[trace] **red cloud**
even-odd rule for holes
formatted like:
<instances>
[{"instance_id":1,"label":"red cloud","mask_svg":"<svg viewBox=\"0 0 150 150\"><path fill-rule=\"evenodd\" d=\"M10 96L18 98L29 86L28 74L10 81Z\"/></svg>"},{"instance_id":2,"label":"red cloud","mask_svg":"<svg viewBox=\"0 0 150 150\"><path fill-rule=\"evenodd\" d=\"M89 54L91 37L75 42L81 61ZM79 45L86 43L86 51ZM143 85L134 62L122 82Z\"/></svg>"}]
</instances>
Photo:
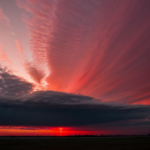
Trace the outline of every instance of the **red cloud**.
<instances>
[{"instance_id":1,"label":"red cloud","mask_svg":"<svg viewBox=\"0 0 150 150\"><path fill-rule=\"evenodd\" d=\"M26 70L31 77L34 81L40 84L45 75L45 74L42 70L41 68L41 70L37 68L39 67L37 66L33 63L29 62L25 62L25 64L24 65Z\"/></svg>"},{"instance_id":2,"label":"red cloud","mask_svg":"<svg viewBox=\"0 0 150 150\"><path fill-rule=\"evenodd\" d=\"M3 50L1 44L0 46L0 61L3 61L8 63L11 64L11 62L8 58L4 51Z\"/></svg>"},{"instance_id":3,"label":"red cloud","mask_svg":"<svg viewBox=\"0 0 150 150\"><path fill-rule=\"evenodd\" d=\"M37 4L39 1L40 0L25 0L30 4Z\"/></svg>"},{"instance_id":4,"label":"red cloud","mask_svg":"<svg viewBox=\"0 0 150 150\"><path fill-rule=\"evenodd\" d=\"M19 41L20 40L15 40L17 51L18 49L19 54L25 58L25 53L24 55L23 49Z\"/></svg>"},{"instance_id":5,"label":"red cloud","mask_svg":"<svg viewBox=\"0 0 150 150\"><path fill-rule=\"evenodd\" d=\"M60 91L65 91L92 96L100 99L103 101L114 101L128 103L141 103L146 100L149 105L149 93L145 88L149 86L150 82L150 73L149 69L150 59L150 51L149 53L150 45L150 30L149 28L150 24L149 20L150 10L150 2L146 0L144 1L137 0L137 1L126 0L126 1L115 0L115 2L110 0L106 1L92 0L82 0L70 1L66 0L50 1L40 0L36 4L29 1L26 2L22 1L16 1L19 7L31 13L31 17L23 16L23 20L25 21L26 25L30 31L31 39L30 41L31 49L33 53L34 63L41 68L46 64L51 72L51 73L47 79L49 85L49 89Z\"/></svg>"},{"instance_id":6,"label":"red cloud","mask_svg":"<svg viewBox=\"0 0 150 150\"><path fill-rule=\"evenodd\" d=\"M38 69L40 68L33 63L28 61L23 51L23 49L19 41L20 40L15 40L17 51L18 49L19 55L21 58L23 65L25 68L27 72L31 77L34 81L40 84L45 75L43 71L41 70L43 69Z\"/></svg>"}]
</instances>

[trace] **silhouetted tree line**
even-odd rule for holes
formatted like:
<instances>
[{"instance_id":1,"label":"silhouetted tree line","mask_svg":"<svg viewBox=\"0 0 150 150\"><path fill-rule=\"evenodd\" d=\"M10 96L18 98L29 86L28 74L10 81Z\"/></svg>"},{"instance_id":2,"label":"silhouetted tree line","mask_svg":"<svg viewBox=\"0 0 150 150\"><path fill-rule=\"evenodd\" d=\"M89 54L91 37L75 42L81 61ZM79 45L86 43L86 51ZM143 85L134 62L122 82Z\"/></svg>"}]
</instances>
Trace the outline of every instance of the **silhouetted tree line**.
<instances>
[{"instance_id":1,"label":"silhouetted tree line","mask_svg":"<svg viewBox=\"0 0 150 150\"><path fill-rule=\"evenodd\" d=\"M127 137L142 136L147 136L145 135L118 135L120 134L112 135L87 135L89 134L82 135L78 134L80 135L71 135L63 136L59 136L53 135L55 136L48 136L50 135L47 136L43 135L45 136L39 135L32 136L34 135L20 136L15 135L11 136L13 135L4 136L0 136L1 137L13 137L11 138L20 137ZM150 134L147 135L150 136Z\"/></svg>"}]
</instances>

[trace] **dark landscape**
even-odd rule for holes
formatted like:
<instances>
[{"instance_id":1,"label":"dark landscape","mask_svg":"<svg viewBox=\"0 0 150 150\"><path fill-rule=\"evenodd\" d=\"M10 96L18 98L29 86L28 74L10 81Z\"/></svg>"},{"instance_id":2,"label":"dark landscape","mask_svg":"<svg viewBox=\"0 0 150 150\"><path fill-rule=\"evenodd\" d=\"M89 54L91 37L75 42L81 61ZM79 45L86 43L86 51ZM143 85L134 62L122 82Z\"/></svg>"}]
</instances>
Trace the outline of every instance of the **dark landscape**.
<instances>
[{"instance_id":1,"label":"dark landscape","mask_svg":"<svg viewBox=\"0 0 150 150\"><path fill-rule=\"evenodd\" d=\"M49 149L56 150L77 150L81 149L82 150L99 150L97 149L106 150L149 150L150 148L150 136L137 136L133 135L134 136L92 136L86 136L58 137L32 137L34 136L28 137L18 137L12 136L8 137L0 137L0 149L5 150L31 150L45 150Z\"/></svg>"}]
</instances>

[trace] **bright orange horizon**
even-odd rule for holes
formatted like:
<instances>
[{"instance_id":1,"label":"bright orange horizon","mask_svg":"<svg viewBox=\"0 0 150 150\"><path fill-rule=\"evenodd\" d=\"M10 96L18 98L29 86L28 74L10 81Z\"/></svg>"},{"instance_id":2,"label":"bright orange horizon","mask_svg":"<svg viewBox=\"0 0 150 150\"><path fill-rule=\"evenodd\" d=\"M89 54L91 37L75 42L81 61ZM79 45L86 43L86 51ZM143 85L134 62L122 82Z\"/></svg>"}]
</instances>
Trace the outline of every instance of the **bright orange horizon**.
<instances>
[{"instance_id":1,"label":"bright orange horizon","mask_svg":"<svg viewBox=\"0 0 150 150\"><path fill-rule=\"evenodd\" d=\"M98 129L81 127L60 127L36 126L0 126L0 136L66 136L83 135L120 135L148 135L150 131L147 126L140 129L134 128L127 129L125 128L120 129L122 128L107 129L109 130L105 129L102 128L102 130Z\"/></svg>"},{"instance_id":2,"label":"bright orange horizon","mask_svg":"<svg viewBox=\"0 0 150 150\"><path fill-rule=\"evenodd\" d=\"M77 129L70 127L42 127L26 126L1 126L0 129L0 136L63 136L80 135L78 134L83 135L105 135L110 133L110 131L83 131L83 129L80 130L78 127Z\"/></svg>"}]
</instances>

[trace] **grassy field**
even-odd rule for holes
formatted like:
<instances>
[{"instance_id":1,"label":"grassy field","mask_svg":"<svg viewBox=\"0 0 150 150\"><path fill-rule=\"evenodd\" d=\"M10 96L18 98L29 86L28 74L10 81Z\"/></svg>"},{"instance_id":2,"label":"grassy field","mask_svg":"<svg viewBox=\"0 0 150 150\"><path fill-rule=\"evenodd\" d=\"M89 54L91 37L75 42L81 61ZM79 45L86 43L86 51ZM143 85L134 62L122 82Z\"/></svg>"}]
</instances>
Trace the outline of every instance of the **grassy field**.
<instances>
[{"instance_id":1,"label":"grassy field","mask_svg":"<svg viewBox=\"0 0 150 150\"><path fill-rule=\"evenodd\" d=\"M20 138L14 137L16 138L0 138L0 150L81 150L79 149L84 150L150 150L150 137L120 137L122 138L114 137L109 138L103 137L105 138L83 137L73 137L67 138L63 137L57 138L58 137L50 138L42 138L38 137L34 138L29 137L27 138Z\"/></svg>"}]
</instances>

